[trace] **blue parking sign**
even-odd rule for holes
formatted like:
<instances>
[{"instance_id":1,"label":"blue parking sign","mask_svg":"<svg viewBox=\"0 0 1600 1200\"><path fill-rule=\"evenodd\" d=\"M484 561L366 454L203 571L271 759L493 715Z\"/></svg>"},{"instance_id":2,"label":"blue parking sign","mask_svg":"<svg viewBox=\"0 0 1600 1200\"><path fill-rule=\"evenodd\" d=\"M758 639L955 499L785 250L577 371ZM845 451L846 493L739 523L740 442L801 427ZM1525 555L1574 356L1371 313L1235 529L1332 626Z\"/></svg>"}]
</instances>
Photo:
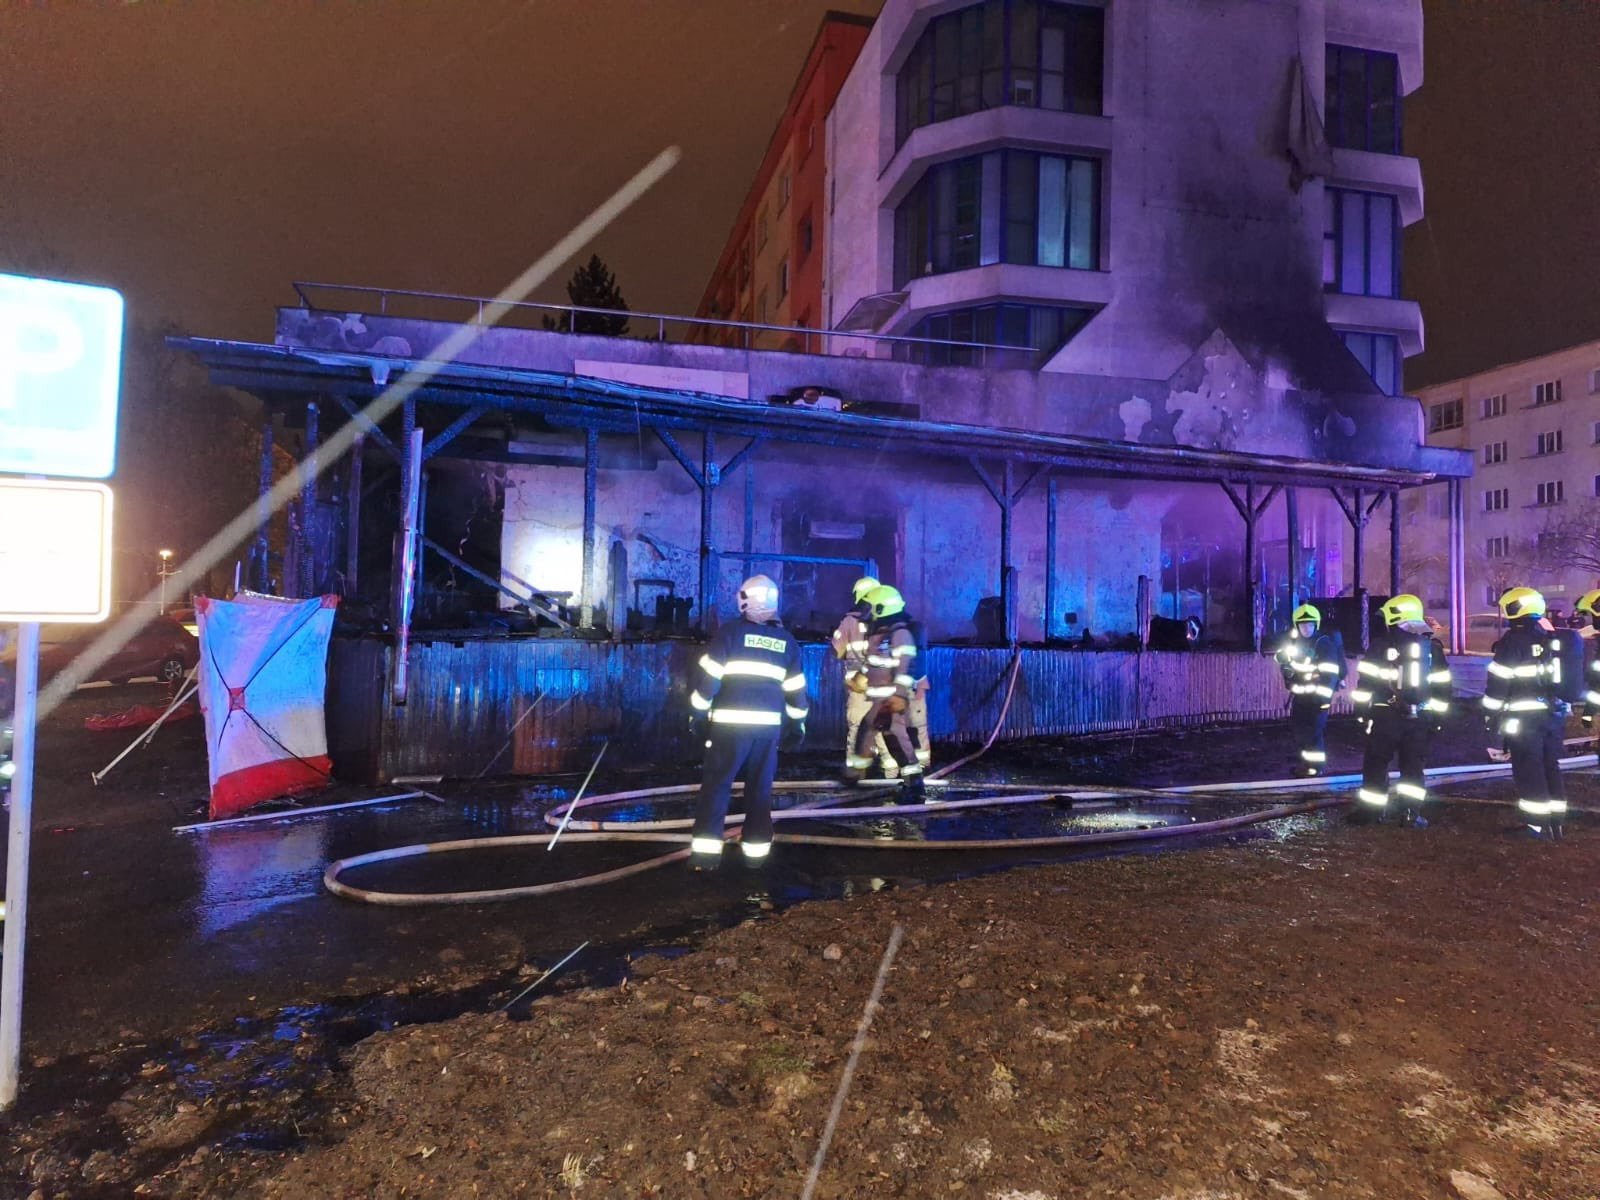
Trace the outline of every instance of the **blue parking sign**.
<instances>
[{"instance_id":1,"label":"blue parking sign","mask_svg":"<svg viewBox=\"0 0 1600 1200\"><path fill-rule=\"evenodd\" d=\"M0 473L106 478L114 472L125 302L119 293L109 288L0 274Z\"/></svg>"}]
</instances>

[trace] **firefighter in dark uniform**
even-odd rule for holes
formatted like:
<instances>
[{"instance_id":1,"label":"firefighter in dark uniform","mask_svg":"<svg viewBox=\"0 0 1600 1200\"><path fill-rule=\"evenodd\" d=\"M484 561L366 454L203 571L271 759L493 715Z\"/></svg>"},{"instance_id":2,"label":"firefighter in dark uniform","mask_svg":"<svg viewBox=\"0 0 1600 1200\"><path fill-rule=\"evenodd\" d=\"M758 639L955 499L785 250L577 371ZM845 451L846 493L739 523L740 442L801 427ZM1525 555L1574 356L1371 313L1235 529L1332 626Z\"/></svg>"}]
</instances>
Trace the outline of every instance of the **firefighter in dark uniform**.
<instances>
[{"instance_id":1,"label":"firefighter in dark uniform","mask_svg":"<svg viewBox=\"0 0 1600 1200\"><path fill-rule=\"evenodd\" d=\"M847 762L846 782L858 784L872 764L877 739L880 734L900 770L901 798L915 803L924 800L923 770L910 735L907 718L918 673L916 639L905 618L903 596L893 587L881 586L867 593L865 600L871 611L864 674L864 694L871 703Z\"/></svg>"},{"instance_id":2,"label":"firefighter in dark uniform","mask_svg":"<svg viewBox=\"0 0 1600 1200\"><path fill-rule=\"evenodd\" d=\"M1500 614L1508 623L1507 631L1495 645L1482 703L1488 728L1499 735L1510 754L1518 808L1535 832L1559 841L1563 833L1567 807L1560 767L1564 728L1572 706L1562 695L1569 685L1564 676L1571 674L1571 646L1582 648L1574 631L1553 632L1545 619L1546 599L1533 588L1519 587L1504 592L1499 601Z\"/></svg>"},{"instance_id":3,"label":"firefighter in dark uniform","mask_svg":"<svg viewBox=\"0 0 1600 1200\"><path fill-rule=\"evenodd\" d=\"M1420 810L1427 797L1425 770L1428 748L1449 710L1453 682L1443 646L1431 635L1419 597L1404 593L1388 600L1380 610L1386 629L1358 665L1358 686L1351 694L1366 731L1362 784L1357 794L1358 810L1385 820L1390 811L1389 762L1398 755L1399 779L1392 789L1402 824L1427 827Z\"/></svg>"},{"instance_id":4,"label":"firefighter in dark uniform","mask_svg":"<svg viewBox=\"0 0 1600 1200\"><path fill-rule=\"evenodd\" d=\"M799 643L778 621L778 588L770 578L759 574L743 582L738 593L739 620L721 626L712 637L696 668L697 681L691 700L697 727L705 726L706 746L703 774L692 835L690 865L694 870L715 870L722 860L724 826L734 779L743 778L745 815L740 844L745 863L758 864L767 858L772 845L771 792L780 740L797 745L803 739L808 700Z\"/></svg>"},{"instance_id":5,"label":"firefighter in dark uniform","mask_svg":"<svg viewBox=\"0 0 1600 1200\"><path fill-rule=\"evenodd\" d=\"M1586 728L1591 728L1600 712L1600 636L1591 636L1589 649L1582 722ZM1600 589L1583 594L1575 606L1575 612L1588 616L1592 630L1600 631Z\"/></svg>"},{"instance_id":6,"label":"firefighter in dark uniform","mask_svg":"<svg viewBox=\"0 0 1600 1200\"><path fill-rule=\"evenodd\" d=\"M1290 726L1299 754L1296 773L1309 777L1319 775L1326 766L1325 732L1335 693L1343 685L1347 672L1347 662L1339 632L1321 633L1321 611L1311 604L1302 604L1293 611L1293 627L1275 654L1284 682L1291 695Z\"/></svg>"}]
</instances>

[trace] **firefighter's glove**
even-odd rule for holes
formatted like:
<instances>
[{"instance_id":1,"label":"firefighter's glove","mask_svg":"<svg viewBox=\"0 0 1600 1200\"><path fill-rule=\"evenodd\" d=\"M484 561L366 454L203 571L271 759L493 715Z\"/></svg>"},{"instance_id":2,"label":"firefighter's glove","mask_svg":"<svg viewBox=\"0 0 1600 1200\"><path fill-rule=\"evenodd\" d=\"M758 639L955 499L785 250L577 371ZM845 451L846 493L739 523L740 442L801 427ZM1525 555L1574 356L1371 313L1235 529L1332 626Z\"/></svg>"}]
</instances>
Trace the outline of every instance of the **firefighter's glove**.
<instances>
[{"instance_id":1,"label":"firefighter's glove","mask_svg":"<svg viewBox=\"0 0 1600 1200\"><path fill-rule=\"evenodd\" d=\"M1502 763L1510 761L1511 755L1505 749L1498 747L1491 746L1486 748L1487 755L1491 761L1498 763Z\"/></svg>"},{"instance_id":2,"label":"firefighter's glove","mask_svg":"<svg viewBox=\"0 0 1600 1200\"><path fill-rule=\"evenodd\" d=\"M853 693L862 694L867 690L868 682L864 672L853 672L846 677L846 685Z\"/></svg>"},{"instance_id":3,"label":"firefighter's glove","mask_svg":"<svg viewBox=\"0 0 1600 1200\"><path fill-rule=\"evenodd\" d=\"M806 735L806 724L803 720L791 720L786 723L780 741L780 749L787 751L798 750L803 743Z\"/></svg>"}]
</instances>

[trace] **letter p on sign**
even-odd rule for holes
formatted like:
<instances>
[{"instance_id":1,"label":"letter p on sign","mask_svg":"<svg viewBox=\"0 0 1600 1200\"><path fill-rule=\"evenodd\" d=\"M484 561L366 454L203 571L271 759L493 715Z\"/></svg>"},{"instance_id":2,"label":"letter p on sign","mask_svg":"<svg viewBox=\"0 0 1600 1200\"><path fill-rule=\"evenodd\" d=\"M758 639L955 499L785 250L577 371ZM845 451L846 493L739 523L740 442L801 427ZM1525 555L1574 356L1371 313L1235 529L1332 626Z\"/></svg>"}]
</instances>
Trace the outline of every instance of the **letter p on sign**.
<instances>
[{"instance_id":1,"label":"letter p on sign","mask_svg":"<svg viewBox=\"0 0 1600 1200\"><path fill-rule=\"evenodd\" d=\"M0 274L0 473L106 478L113 473L121 366L124 307L122 297L113 289Z\"/></svg>"}]
</instances>

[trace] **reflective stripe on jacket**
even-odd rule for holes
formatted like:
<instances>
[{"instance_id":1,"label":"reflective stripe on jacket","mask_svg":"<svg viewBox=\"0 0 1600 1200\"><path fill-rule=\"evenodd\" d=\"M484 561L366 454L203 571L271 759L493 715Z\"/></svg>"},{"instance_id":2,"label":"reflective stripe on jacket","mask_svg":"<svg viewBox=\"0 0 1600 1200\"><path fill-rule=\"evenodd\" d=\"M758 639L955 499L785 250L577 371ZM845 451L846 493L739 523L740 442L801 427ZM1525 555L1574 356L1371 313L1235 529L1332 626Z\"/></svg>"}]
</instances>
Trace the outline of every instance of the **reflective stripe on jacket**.
<instances>
[{"instance_id":1,"label":"reflective stripe on jacket","mask_svg":"<svg viewBox=\"0 0 1600 1200\"><path fill-rule=\"evenodd\" d=\"M699 712L709 712L710 720L717 725L761 727L779 727L785 718L802 721L807 715L809 704L798 640L777 622L759 624L742 619L721 626L713 635L695 669L696 684L689 702Z\"/></svg>"}]
</instances>

